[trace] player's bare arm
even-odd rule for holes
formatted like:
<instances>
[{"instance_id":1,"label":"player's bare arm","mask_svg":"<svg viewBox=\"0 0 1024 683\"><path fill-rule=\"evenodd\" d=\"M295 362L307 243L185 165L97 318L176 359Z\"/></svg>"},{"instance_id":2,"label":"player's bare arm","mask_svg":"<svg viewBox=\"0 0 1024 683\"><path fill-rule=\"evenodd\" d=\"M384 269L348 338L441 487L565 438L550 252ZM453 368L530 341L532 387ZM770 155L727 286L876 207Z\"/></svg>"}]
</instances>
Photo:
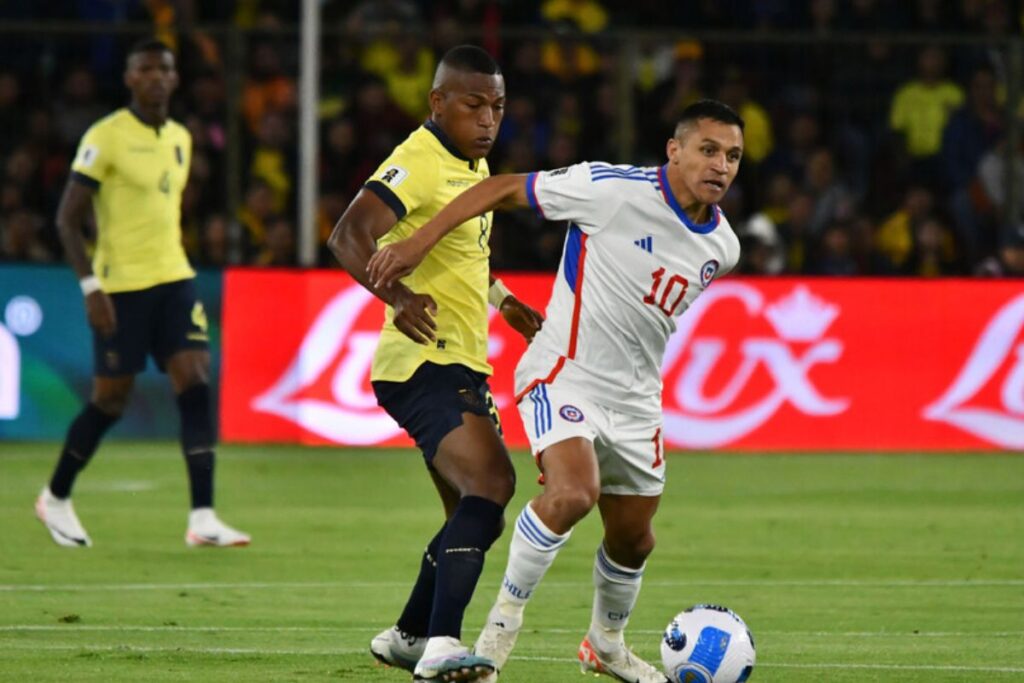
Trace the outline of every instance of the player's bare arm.
<instances>
[{"instance_id":1,"label":"player's bare arm","mask_svg":"<svg viewBox=\"0 0 1024 683\"><path fill-rule=\"evenodd\" d=\"M377 251L376 242L397 223L397 217L390 207L371 192L362 189L337 223L328 241L328 246L344 269L363 286L394 309L394 322L397 328L412 340L425 345L434 340L436 327L433 317L437 309L436 304L430 295L417 294L401 283L396 281L384 286L375 286L367 274L367 265L370 258Z\"/></svg>"},{"instance_id":2,"label":"player's bare arm","mask_svg":"<svg viewBox=\"0 0 1024 683\"><path fill-rule=\"evenodd\" d=\"M56 220L61 243L67 258L80 282L93 277L90 261L87 255L83 230L91 210L92 199L95 189L72 178L67 183L58 208ZM112 336L116 330L117 321L113 304L109 296L94 284L85 296L87 316L90 325L106 338Z\"/></svg>"},{"instance_id":3,"label":"player's bare arm","mask_svg":"<svg viewBox=\"0 0 1024 683\"><path fill-rule=\"evenodd\" d=\"M370 281L380 286L387 286L412 272L434 245L455 228L471 218L495 209L515 209L529 206L525 174L504 174L486 178L461 194L421 228L408 238L384 247L375 253L369 260L367 268Z\"/></svg>"}]
</instances>

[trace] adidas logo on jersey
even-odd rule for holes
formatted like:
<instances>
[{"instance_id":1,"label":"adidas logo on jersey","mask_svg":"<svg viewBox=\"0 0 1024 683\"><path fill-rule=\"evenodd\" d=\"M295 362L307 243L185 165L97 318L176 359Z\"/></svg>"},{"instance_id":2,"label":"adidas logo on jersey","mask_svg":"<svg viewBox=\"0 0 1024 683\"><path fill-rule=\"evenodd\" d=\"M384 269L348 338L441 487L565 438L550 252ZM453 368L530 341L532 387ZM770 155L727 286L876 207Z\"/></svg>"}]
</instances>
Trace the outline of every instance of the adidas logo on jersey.
<instances>
[{"instance_id":1,"label":"adidas logo on jersey","mask_svg":"<svg viewBox=\"0 0 1024 683\"><path fill-rule=\"evenodd\" d=\"M634 240L634 244L649 253L653 253L653 237L649 235L637 240Z\"/></svg>"}]
</instances>

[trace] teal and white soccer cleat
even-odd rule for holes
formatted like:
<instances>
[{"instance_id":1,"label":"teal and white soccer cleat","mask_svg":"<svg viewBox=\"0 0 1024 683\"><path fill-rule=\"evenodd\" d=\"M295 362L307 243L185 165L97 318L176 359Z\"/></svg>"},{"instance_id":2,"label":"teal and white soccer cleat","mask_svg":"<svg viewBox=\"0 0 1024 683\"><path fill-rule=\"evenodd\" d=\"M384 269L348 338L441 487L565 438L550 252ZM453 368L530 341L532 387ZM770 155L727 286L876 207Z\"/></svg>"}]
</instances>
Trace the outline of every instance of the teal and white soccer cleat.
<instances>
[{"instance_id":1,"label":"teal and white soccer cleat","mask_svg":"<svg viewBox=\"0 0 1024 683\"><path fill-rule=\"evenodd\" d=\"M370 651L373 656L384 665L397 667L412 672L423 654L428 639L424 637L413 636L400 630L397 625L382 632L373 638L370 644Z\"/></svg>"},{"instance_id":2,"label":"teal and white soccer cleat","mask_svg":"<svg viewBox=\"0 0 1024 683\"><path fill-rule=\"evenodd\" d=\"M59 545L67 547L88 547L93 544L76 515L70 498L62 499L56 498L50 491L49 487L45 486L37 498L35 504L35 512L38 519L45 525L54 541Z\"/></svg>"},{"instance_id":3,"label":"teal and white soccer cleat","mask_svg":"<svg viewBox=\"0 0 1024 683\"><path fill-rule=\"evenodd\" d=\"M474 653L489 659L494 662L496 669L495 673L481 679L482 683L492 683L498 680L497 674L502 671L513 649L522 626L522 608L517 609L510 609L508 605L504 610L502 604L495 604L488 615L485 625L474 646Z\"/></svg>"},{"instance_id":4,"label":"teal and white soccer cleat","mask_svg":"<svg viewBox=\"0 0 1024 683\"><path fill-rule=\"evenodd\" d=\"M217 517L212 508L198 508L190 511L188 529L185 536L186 544L192 547L204 546L215 547L238 547L250 545L251 540L250 536L225 524Z\"/></svg>"},{"instance_id":5,"label":"teal and white soccer cleat","mask_svg":"<svg viewBox=\"0 0 1024 683\"><path fill-rule=\"evenodd\" d=\"M413 681L432 682L443 682L447 683L477 681L495 672L496 668L492 660L472 653L456 638L440 636L430 638L422 656L414 670Z\"/></svg>"},{"instance_id":6,"label":"teal and white soccer cleat","mask_svg":"<svg viewBox=\"0 0 1024 683\"><path fill-rule=\"evenodd\" d=\"M620 681L628 683L668 683L668 678L660 671L652 665L638 657L623 644L619 644L615 651L607 653L597 651L591 644L589 636L584 638L578 650L578 656L581 672L586 673L603 674Z\"/></svg>"}]
</instances>

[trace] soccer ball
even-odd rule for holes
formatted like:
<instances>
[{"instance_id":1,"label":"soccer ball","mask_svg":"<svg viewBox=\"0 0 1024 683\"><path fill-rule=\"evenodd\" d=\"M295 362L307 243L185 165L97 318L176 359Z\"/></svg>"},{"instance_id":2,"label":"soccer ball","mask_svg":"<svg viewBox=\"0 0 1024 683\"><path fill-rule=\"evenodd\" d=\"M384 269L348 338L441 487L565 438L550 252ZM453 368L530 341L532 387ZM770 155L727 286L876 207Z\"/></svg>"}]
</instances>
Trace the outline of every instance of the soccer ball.
<instances>
[{"instance_id":1,"label":"soccer ball","mask_svg":"<svg viewBox=\"0 0 1024 683\"><path fill-rule=\"evenodd\" d=\"M678 614L666 627L661 646L662 661L665 673L672 683L742 683L750 678L755 662L755 648L753 638L745 622L734 612L724 607L703 604L694 606Z\"/></svg>"}]
</instances>

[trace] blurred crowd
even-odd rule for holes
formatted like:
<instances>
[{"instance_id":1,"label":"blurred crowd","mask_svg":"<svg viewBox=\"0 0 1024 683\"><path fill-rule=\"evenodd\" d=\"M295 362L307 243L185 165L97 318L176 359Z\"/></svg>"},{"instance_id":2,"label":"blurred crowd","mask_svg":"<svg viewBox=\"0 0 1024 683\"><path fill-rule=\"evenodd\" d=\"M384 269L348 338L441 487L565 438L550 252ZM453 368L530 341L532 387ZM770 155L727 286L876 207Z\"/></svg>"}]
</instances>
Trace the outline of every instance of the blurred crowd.
<instances>
[{"instance_id":1,"label":"blurred crowd","mask_svg":"<svg viewBox=\"0 0 1024 683\"><path fill-rule=\"evenodd\" d=\"M1022 34L1022 7L1012 0L694 0L689 2L585 0L324 0L323 14L318 225L321 246L360 185L393 148L428 116L427 97L439 54L461 42L476 42L499 58L509 94L504 122L490 162L492 173L557 168L585 159L658 166L678 112L697 99L714 96L733 106L746 120L746 150L739 177L722 205L745 245L741 271L752 274L1024 276L1024 118L1007 103L1012 68L1007 41ZM290 266L296 263L298 3L281 0L52 0L0 6L0 260L49 262L62 258L53 219L76 145L88 125L128 100L121 79L125 48L141 36L109 32L61 33L76 22L146 25L175 48L182 80L172 114L193 132L194 160L182 213L186 246L196 266ZM558 261L565 231L524 212L498 216L492 241L495 268L551 269ZM47 21L53 31L3 32L17 22ZM320 265L333 265L321 247Z\"/></svg>"}]
</instances>

